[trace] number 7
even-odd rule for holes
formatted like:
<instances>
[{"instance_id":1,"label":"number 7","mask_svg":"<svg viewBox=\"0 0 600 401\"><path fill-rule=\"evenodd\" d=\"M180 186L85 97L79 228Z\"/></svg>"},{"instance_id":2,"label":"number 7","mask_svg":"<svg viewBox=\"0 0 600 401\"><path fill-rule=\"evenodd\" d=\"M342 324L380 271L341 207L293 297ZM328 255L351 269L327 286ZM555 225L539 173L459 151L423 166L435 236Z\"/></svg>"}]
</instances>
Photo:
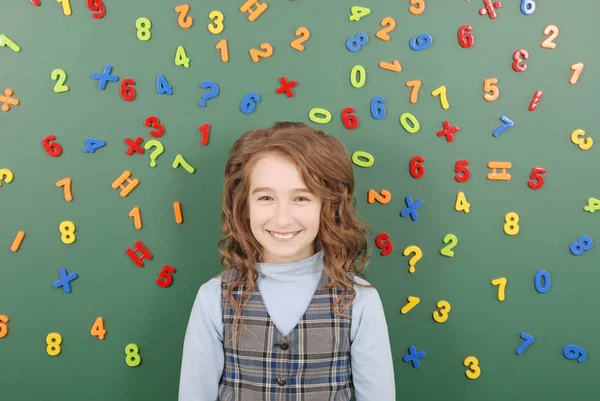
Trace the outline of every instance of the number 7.
<instances>
[{"instance_id":1,"label":"number 7","mask_svg":"<svg viewBox=\"0 0 600 401\"><path fill-rule=\"evenodd\" d=\"M446 91L446 87L442 85L431 93L434 97L440 95L440 99L441 105L444 110L448 109L450 107L447 98Z\"/></svg>"},{"instance_id":2,"label":"number 7","mask_svg":"<svg viewBox=\"0 0 600 401\"><path fill-rule=\"evenodd\" d=\"M505 288L507 283L507 279L504 277L500 278L498 278L491 281L492 285L499 285L498 292L498 300L500 301L504 301L505 299Z\"/></svg>"},{"instance_id":3,"label":"number 7","mask_svg":"<svg viewBox=\"0 0 600 401\"><path fill-rule=\"evenodd\" d=\"M534 342L535 342L535 338L532 336L526 333L522 332L520 335L521 338L525 340L516 350L516 355L520 355L524 352L526 348Z\"/></svg>"}]
</instances>

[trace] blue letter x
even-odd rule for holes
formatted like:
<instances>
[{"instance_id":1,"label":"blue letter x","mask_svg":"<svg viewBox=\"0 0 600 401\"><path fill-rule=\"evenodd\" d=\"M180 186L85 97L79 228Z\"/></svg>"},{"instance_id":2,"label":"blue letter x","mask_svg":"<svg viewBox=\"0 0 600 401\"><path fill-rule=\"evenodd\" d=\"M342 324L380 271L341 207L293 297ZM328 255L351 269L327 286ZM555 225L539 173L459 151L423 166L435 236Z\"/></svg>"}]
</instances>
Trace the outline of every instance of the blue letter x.
<instances>
[{"instance_id":1,"label":"blue letter x","mask_svg":"<svg viewBox=\"0 0 600 401\"><path fill-rule=\"evenodd\" d=\"M66 268L62 267L60 269L60 273L61 279L53 283L53 288L58 288L62 286L64 291L64 292L69 293L71 292L70 282L78 277L77 273L73 273L67 276L67 273Z\"/></svg>"},{"instance_id":2,"label":"blue letter x","mask_svg":"<svg viewBox=\"0 0 600 401\"><path fill-rule=\"evenodd\" d=\"M412 361L413 367L417 369L420 365L420 361L418 360L422 358L426 355L424 351L416 352L415 346L411 345L409 348L409 355L407 355L403 357L403 361L406 362Z\"/></svg>"},{"instance_id":3,"label":"blue letter x","mask_svg":"<svg viewBox=\"0 0 600 401\"><path fill-rule=\"evenodd\" d=\"M410 214L412 220L414 221L418 220L418 215L416 209L424 204L422 200L417 200L417 202L413 203L412 198L408 196L405 199L406 205L407 203L407 208L401 211L400 215L401 217L405 217L406 215Z\"/></svg>"},{"instance_id":4,"label":"blue letter x","mask_svg":"<svg viewBox=\"0 0 600 401\"><path fill-rule=\"evenodd\" d=\"M102 74L96 73L94 73L90 76L94 79L95 79L99 80L98 87L99 89L104 90L108 81L115 82L119 81L119 77L110 75L110 74L112 70L112 66L110 65L106 65Z\"/></svg>"}]
</instances>

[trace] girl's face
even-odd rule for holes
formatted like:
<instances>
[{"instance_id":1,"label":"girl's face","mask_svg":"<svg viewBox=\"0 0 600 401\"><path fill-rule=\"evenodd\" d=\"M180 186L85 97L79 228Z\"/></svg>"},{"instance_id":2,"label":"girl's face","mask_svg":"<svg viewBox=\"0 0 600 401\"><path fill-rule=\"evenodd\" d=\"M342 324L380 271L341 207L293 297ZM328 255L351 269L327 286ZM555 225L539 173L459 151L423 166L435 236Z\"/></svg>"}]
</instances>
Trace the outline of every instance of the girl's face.
<instances>
[{"instance_id":1,"label":"girl's face","mask_svg":"<svg viewBox=\"0 0 600 401\"><path fill-rule=\"evenodd\" d=\"M290 263L305 259L314 254L314 241L319 231L321 204L320 198L308 192L297 167L285 159L270 153L259 160L251 173L250 182L249 205L250 223L253 234L262 247L264 260L258 261L266 263ZM286 236L294 234L291 239L277 239L270 232L279 233Z\"/></svg>"}]
</instances>

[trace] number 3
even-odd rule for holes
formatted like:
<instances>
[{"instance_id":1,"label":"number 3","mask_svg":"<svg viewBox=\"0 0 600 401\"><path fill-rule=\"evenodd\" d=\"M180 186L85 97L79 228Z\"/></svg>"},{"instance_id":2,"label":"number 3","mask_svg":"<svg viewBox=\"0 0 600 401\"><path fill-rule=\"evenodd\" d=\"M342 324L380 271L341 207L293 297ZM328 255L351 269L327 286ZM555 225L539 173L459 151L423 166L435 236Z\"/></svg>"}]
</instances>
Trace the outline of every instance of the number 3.
<instances>
[{"instance_id":1,"label":"number 3","mask_svg":"<svg viewBox=\"0 0 600 401\"><path fill-rule=\"evenodd\" d=\"M478 360L475 356L470 356L466 358L465 359L463 363L465 367L466 365L470 369L464 372L468 378L473 380L478 378L481 374L481 370L479 366L478 365Z\"/></svg>"},{"instance_id":2,"label":"number 3","mask_svg":"<svg viewBox=\"0 0 600 401\"><path fill-rule=\"evenodd\" d=\"M448 314L451 310L451 306L448 302L444 300L440 300L437 304L436 306L441 309L438 311L434 311L433 314L433 318L436 322L441 323L445 322L448 318Z\"/></svg>"},{"instance_id":3,"label":"number 3","mask_svg":"<svg viewBox=\"0 0 600 401\"><path fill-rule=\"evenodd\" d=\"M582 150L587 150L591 148L593 144L593 138L589 137L585 138L585 139L581 137L585 135L585 131L580 129L577 129L572 132L571 137L571 141L576 145Z\"/></svg>"}]
</instances>

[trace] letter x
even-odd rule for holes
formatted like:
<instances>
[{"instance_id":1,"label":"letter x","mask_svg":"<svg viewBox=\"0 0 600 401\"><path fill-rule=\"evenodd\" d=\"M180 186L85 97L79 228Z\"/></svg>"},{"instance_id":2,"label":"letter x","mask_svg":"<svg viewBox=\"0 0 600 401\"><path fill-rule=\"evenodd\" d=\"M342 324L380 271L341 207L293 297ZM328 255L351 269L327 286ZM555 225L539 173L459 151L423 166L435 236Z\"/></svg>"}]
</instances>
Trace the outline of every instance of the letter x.
<instances>
[{"instance_id":1,"label":"letter x","mask_svg":"<svg viewBox=\"0 0 600 401\"><path fill-rule=\"evenodd\" d=\"M73 273L69 275L67 275L67 273L66 268L62 267L60 269L60 276L61 276L60 280L54 282L53 284L53 288L58 288L62 286L64 291L64 292L69 293L71 292L70 282L78 277L77 273Z\"/></svg>"},{"instance_id":2,"label":"letter x","mask_svg":"<svg viewBox=\"0 0 600 401\"><path fill-rule=\"evenodd\" d=\"M407 207L407 208L401 211L400 216L404 217L410 214L412 220L414 221L418 220L417 208L422 206L423 205L423 201L421 200L417 200L414 204L411 197L407 196L405 200Z\"/></svg>"},{"instance_id":3,"label":"letter x","mask_svg":"<svg viewBox=\"0 0 600 401\"><path fill-rule=\"evenodd\" d=\"M443 120L443 129L440 131L438 131L437 136L446 136L447 141L452 143L454 139L453 134L458 132L461 129L457 126L455 127L451 127L449 121L445 120L444 122Z\"/></svg>"},{"instance_id":4,"label":"letter x","mask_svg":"<svg viewBox=\"0 0 600 401\"><path fill-rule=\"evenodd\" d=\"M131 155L135 152L140 153L138 154L143 154L145 153L144 149L140 146L143 140L143 138L141 137L137 137L134 142L132 139L128 138L124 139L125 144L129 146L129 147L126 152L127 155Z\"/></svg>"},{"instance_id":5,"label":"letter x","mask_svg":"<svg viewBox=\"0 0 600 401\"><path fill-rule=\"evenodd\" d=\"M289 83L285 77L281 77L279 82L283 85L275 91L278 94L284 93L289 97L293 97L294 95L292 88L296 86L297 82L293 80Z\"/></svg>"}]
</instances>

